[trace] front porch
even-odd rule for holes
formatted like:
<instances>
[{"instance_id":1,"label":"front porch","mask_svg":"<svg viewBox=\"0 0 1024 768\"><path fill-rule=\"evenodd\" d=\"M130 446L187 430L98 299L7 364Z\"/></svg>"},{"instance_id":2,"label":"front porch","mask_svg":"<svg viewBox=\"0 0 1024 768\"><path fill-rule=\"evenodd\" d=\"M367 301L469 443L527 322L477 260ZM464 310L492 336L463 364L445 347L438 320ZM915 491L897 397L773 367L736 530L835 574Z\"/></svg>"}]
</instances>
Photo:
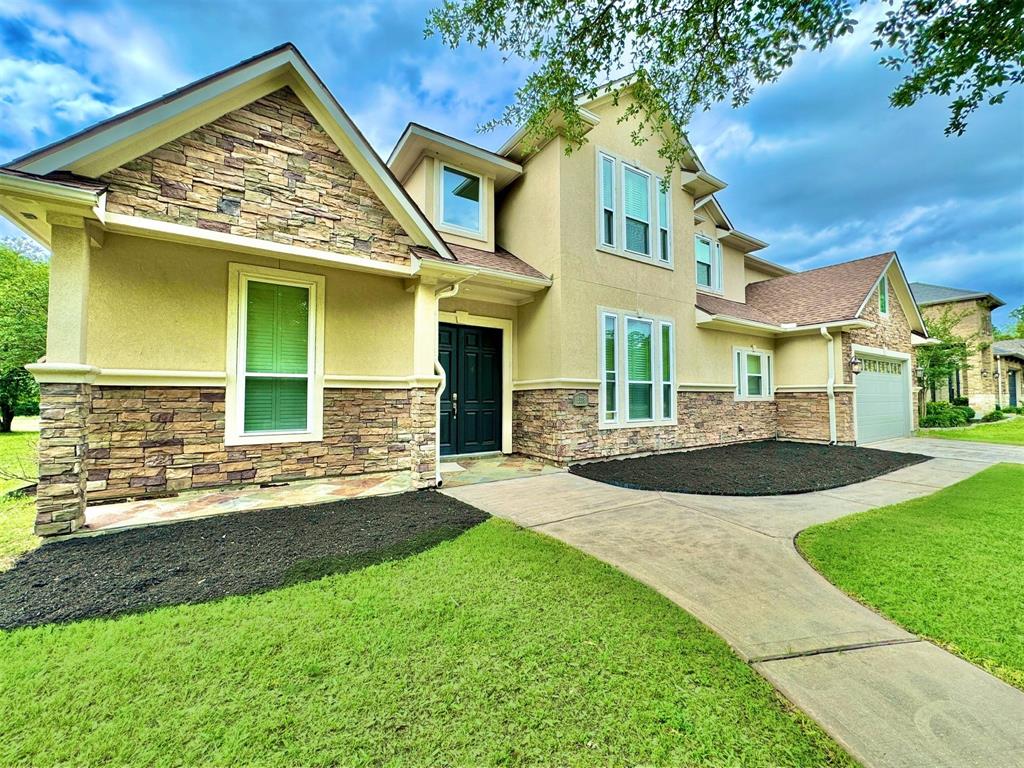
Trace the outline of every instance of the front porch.
<instances>
[{"instance_id":1,"label":"front porch","mask_svg":"<svg viewBox=\"0 0 1024 768\"><path fill-rule=\"evenodd\" d=\"M84 526L74 536L264 509L298 507L334 501L403 493L417 488L409 471L355 475L270 484L263 486L245 486L189 491L169 496L86 506ZM456 487L565 471L542 461L523 456L493 455L441 461L442 487Z\"/></svg>"}]
</instances>

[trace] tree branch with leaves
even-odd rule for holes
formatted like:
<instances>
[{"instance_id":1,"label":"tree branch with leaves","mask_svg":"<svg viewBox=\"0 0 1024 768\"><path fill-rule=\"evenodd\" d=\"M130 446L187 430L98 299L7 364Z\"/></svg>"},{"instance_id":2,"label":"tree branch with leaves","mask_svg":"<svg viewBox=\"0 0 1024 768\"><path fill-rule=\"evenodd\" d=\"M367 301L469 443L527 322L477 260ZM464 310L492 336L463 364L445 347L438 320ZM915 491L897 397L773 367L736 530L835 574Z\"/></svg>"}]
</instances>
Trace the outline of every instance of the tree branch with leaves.
<instances>
[{"instance_id":1,"label":"tree branch with leaves","mask_svg":"<svg viewBox=\"0 0 1024 768\"><path fill-rule=\"evenodd\" d=\"M34 247L14 241L0 243L0 433L11 431L14 416L38 400L38 387L24 366L35 362L45 353L46 341L49 267Z\"/></svg>"},{"instance_id":2,"label":"tree branch with leaves","mask_svg":"<svg viewBox=\"0 0 1024 768\"><path fill-rule=\"evenodd\" d=\"M803 49L823 50L855 29L854 3L837 0L759 2L710 0L447 0L428 15L426 34L437 34L451 48L464 44L493 48L537 64L502 115L481 127L487 129L502 125L526 128L527 145L537 146L556 132L549 117L561 114L569 151L584 144L587 125L580 115L580 100L591 100L618 72L630 72L615 88L630 87L632 97L622 118L634 123L633 141L639 145L658 132L665 136L660 152L670 169L686 161L689 147L683 131L696 111L724 101L736 107L747 103L758 86L776 81ZM1024 0L907 0L876 24L874 46L885 51L881 64L906 74L889 98L893 107L908 107L927 95L954 96L946 134L963 134L970 114L982 103L998 104L1009 86L1024 81Z\"/></svg>"}]
</instances>

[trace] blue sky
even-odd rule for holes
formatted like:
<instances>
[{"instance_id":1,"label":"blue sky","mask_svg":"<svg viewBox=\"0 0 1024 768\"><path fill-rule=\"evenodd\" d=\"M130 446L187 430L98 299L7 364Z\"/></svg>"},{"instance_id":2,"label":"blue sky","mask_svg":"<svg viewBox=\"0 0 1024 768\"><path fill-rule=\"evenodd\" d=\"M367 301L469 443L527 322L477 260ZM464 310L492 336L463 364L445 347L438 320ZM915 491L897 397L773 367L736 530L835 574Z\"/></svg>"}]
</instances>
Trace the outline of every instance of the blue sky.
<instances>
[{"instance_id":1,"label":"blue sky","mask_svg":"<svg viewBox=\"0 0 1024 768\"><path fill-rule=\"evenodd\" d=\"M772 244L762 255L801 270L895 248L912 280L992 291L1012 307L1024 304L1024 92L1012 93L1006 104L976 113L965 137L945 138L946 110L942 99L932 99L910 110L891 110L886 99L898 76L879 67L870 45L870 18L880 10L871 4L860 9L864 22L856 35L823 53L805 53L779 82L760 90L749 106L736 110L723 106L695 118L689 133L708 169L731 185L719 196L735 226ZM251 0L118 2L0 0L0 162L285 41L295 43L385 158L407 121L414 120L489 148L498 146L507 133L477 134L476 125L500 113L529 68L521 61L504 61L498 52L467 49L452 52L422 33L431 0L301 3ZM0 235L15 231L0 221ZM1007 307L995 319L1005 321Z\"/></svg>"}]
</instances>

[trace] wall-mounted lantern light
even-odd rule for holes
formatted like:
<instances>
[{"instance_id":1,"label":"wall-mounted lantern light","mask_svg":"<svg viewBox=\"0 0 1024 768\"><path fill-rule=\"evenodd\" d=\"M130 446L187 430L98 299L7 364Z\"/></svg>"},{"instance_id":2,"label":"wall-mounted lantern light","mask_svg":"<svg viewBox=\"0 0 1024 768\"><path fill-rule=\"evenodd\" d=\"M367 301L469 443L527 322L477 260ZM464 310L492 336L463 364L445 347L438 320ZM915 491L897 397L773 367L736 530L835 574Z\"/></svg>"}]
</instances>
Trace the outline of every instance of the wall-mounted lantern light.
<instances>
[{"instance_id":1,"label":"wall-mounted lantern light","mask_svg":"<svg viewBox=\"0 0 1024 768\"><path fill-rule=\"evenodd\" d=\"M926 372L923 366L918 366L915 370L917 380L922 382L925 378L925 374Z\"/></svg>"},{"instance_id":2,"label":"wall-mounted lantern light","mask_svg":"<svg viewBox=\"0 0 1024 768\"><path fill-rule=\"evenodd\" d=\"M854 354L851 358L849 362L851 371L854 375L858 375L862 370L862 361Z\"/></svg>"}]
</instances>

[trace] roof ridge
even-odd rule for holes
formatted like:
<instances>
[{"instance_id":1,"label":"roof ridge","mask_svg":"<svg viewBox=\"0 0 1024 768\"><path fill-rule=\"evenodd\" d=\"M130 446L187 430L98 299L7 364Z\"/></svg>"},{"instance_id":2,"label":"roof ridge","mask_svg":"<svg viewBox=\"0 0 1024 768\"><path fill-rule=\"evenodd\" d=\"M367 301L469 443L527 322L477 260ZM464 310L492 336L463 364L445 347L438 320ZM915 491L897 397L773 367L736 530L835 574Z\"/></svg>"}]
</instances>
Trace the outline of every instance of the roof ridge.
<instances>
[{"instance_id":1,"label":"roof ridge","mask_svg":"<svg viewBox=\"0 0 1024 768\"><path fill-rule=\"evenodd\" d=\"M889 251L868 256L853 259L798 272L773 278L769 280L752 283L747 286L748 287L770 282L774 282L807 275L824 270L856 263L878 258L885 256L890 258L896 256L895 251Z\"/></svg>"}]
</instances>

